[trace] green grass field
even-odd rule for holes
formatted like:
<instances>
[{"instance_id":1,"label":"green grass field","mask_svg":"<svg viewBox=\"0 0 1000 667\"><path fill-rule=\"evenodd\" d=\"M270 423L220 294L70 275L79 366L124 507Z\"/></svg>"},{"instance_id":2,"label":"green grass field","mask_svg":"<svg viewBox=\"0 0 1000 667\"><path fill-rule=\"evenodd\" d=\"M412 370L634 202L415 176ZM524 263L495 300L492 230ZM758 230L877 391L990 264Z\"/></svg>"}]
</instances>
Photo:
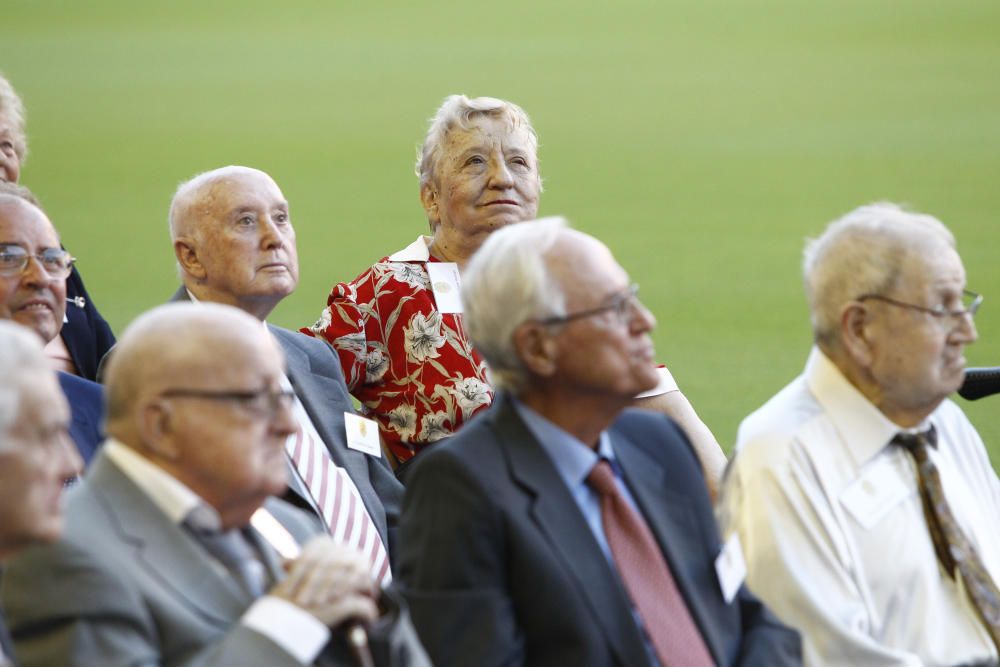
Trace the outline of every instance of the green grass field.
<instances>
[{"instance_id":1,"label":"green grass field","mask_svg":"<svg viewBox=\"0 0 1000 667\"><path fill-rule=\"evenodd\" d=\"M93 297L118 332L133 316L168 298L177 284L164 218L176 183L202 170L233 163L259 167L273 174L292 204L302 271L300 288L272 317L289 328L313 322L332 283L352 277L375 259L408 243L425 228L411 165L428 118L447 93L508 97L528 109L539 132L545 188L541 213L567 215L579 228L605 239L642 287L642 297L658 318L657 349L716 436L730 448L739 421L800 371L811 343L798 269L803 241L845 210L876 199L900 201L939 216L956 232L972 288L987 295L978 323L981 340L968 351L970 365L1000 365L1000 68L1000 4L994 0L926 1L596 2L289 2L54 2L6 0L3 11L0 65L28 104L31 153L22 180L38 194L78 261ZM999 397L970 404L960 400L1000 463Z\"/></svg>"}]
</instances>

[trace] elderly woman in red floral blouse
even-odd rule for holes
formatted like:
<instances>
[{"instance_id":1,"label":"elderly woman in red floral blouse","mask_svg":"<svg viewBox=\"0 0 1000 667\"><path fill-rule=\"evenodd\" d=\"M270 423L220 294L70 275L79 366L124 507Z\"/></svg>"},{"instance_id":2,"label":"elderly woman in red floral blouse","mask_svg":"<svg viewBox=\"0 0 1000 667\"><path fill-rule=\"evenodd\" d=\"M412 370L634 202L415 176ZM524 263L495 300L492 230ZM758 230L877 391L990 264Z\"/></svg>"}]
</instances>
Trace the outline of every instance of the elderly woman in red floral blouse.
<instances>
[{"instance_id":1,"label":"elderly woman in red floral blouse","mask_svg":"<svg viewBox=\"0 0 1000 667\"><path fill-rule=\"evenodd\" d=\"M466 337L457 297L458 274L490 233L506 225L536 219L541 186L537 156L538 139L526 113L515 104L492 98L447 97L432 121L417 162L421 201L433 233L382 259L351 282L335 285L318 322L302 332L325 338L338 350L348 386L364 407L364 412L378 422L383 439L398 462L406 462L430 443L450 435L477 412L491 404L493 397L484 362ZM663 368L664 381L657 396L640 399L642 407L657 409L677 419L691 436L712 487L726 462L718 444Z\"/></svg>"}]
</instances>

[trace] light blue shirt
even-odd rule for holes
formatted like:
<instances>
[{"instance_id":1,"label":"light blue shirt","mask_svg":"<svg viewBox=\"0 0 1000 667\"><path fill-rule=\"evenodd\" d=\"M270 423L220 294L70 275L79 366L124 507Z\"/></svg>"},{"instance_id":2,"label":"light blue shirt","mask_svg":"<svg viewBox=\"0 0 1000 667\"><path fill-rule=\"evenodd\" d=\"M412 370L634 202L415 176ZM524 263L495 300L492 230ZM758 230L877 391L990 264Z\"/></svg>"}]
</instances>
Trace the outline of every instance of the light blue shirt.
<instances>
[{"instance_id":1,"label":"light blue shirt","mask_svg":"<svg viewBox=\"0 0 1000 667\"><path fill-rule=\"evenodd\" d=\"M608 461L614 474L614 480L623 497L640 518L644 518L623 479L608 433L604 430L600 434L597 451L554 424L515 398L513 404L518 414L549 457L580 510L613 571L618 573L604 530L601 516L600 495L587 484L586 480L592 468L603 458ZM634 621L643 633L645 648L653 667L661 666L638 613L630 599L629 601Z\"/></svg>"}]
</instances>

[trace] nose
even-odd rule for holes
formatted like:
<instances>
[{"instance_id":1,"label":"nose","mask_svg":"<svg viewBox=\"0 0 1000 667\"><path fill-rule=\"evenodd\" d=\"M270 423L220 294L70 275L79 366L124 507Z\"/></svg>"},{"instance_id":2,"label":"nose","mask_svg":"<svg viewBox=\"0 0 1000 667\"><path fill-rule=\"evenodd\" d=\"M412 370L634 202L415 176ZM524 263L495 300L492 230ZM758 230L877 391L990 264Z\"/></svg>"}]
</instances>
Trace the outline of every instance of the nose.
<instances>
[{"instance_id":1,"label":"nose","mask_svg":"<svg viewBox=\"0 0 1000 667\"><path fill-rule=\"evenodd\" d=\"M60 479L64 480L73 478L82 474L84 465L75 445L70 438L68 434L64 433L60 435L60 444L57 462L59 470Z\"/></svg>"},{"instance_id":2,"label":"nose","mask_svg":"<svg viewBox=\"0 0 1000 667\"><path fill-rule=\"evenodd\" d=\"M974 343L978 340L978 332L975 324L974 317L971 313L965 313L958 316L957 326L951 331L950 339L953 343L966 345Z\"/></svg>"},{"instance_id":3,"label":"nose","mask_svg":"<svg viewBox=\"0 0 1000 667\"><path fill-rule=\"evenodd\" d=\"M501 157L496 157L490 160L489 177L489 186L494 189L507 189L513 186L513 178L510 170L505 160Z\"/></svg>"},{"instance_id":4,"label":"nose","mask_svg":"<svg viewBox=\"0 0 1000 667\"><path fill-rule=\"evenodd\" d=\"M295 416L294 405L294 400L289 400L279 402L271 420L271 427L274 434L284 439L288 438L298 430L298 423Z\"/></svg>"},{"instance_id":5,"label":"nose","mask_svg":"<svg viewBox=\"0 0 1000 667\"><path fill-rule=\"evenodd\" d=\"M45 269L38 258L30 253L27 258L27 263L24 268L22 274L22 282L32 286L45 287L55 280Z\"/></svg>"},{"instance_id":6,"label":"nose","mask_svg":"<svg viewBox=\"0 0 1000 667\"><path fill-rule=\"evenodd\" d=\"M634 297L631 302L632 312L632 316L630 322L630 329L633 333L640 334L650 333L656 327L656 318L652 313L639 299Z\"/></svg>"},{"instance_id":7,"label":"nose","mask_svg":"<svg viewBox=\"0 0 1000 667\"><path fill-rule=\"evenodd\" d=\"M261 227L261 245L266 249L272 249L281 248L285 242L283 231L273 220L267 219Z\"/></svg>"}]
</instances>

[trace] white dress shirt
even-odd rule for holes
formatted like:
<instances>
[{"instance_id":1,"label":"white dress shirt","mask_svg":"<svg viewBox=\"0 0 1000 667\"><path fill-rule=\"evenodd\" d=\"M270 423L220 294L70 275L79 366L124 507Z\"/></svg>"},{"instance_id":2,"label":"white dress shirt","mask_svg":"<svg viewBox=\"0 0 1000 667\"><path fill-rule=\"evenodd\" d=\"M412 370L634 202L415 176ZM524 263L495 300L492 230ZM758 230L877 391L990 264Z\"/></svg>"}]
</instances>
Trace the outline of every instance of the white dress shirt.
<instances>
[{"instance_id":1,"label":"white dress shirt","mask_svg":"<svg viewBox=\"0 0 1000 667\"><path fill-rule=\"evenodd\" d=\"M997 651L964 591L959 575L950 579L938 563L924 517L915 465L906 450L889 442L902 429L890 421L851 384L822 352L813 348L804 372L740 425L735 456L725 479L719 513L725 535L737 530L747 559L749 587L784 621L803 633L805 664L851 667L956 665L997 659ZM941 474L945 495L958 521L996 582L1000 580L1000 485L978 433L958 407L946 399L921 427L936 426L939 445L930 454Z\"/></svg>"},{"instance_id":2,"label":"white dress shirt","mask_svg":"<svg viewBox=\"0 0 1000 667\"><path fill-rule=\"evenodd\" d=\"M108 439L103 446L105 455L174 523L180 525L196 508L200 527L207 529L218 528L220 524L219 514L183 483L127 446L113 439ZM324 624L307 612L281 598L265 595L256 600L244 613L240 622L270 639L304 665L311 665L330 638L330 631ZM216 563L221 570L226 571L223 565Z\"/></svg>"}]
</instances>

